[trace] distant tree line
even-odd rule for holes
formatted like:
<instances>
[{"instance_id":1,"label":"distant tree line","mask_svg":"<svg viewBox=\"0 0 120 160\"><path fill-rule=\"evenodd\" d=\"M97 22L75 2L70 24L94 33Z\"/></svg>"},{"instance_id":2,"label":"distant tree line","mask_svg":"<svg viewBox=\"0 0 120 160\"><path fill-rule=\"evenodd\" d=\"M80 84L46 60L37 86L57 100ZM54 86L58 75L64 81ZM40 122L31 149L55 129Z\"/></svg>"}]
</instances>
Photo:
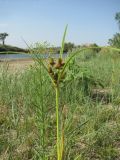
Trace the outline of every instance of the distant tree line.
<instances>
[{"instance_id":1,"label":"distant tree line","mask_svg":"<svg viewBox=\"0 0 120 160\"><path fill-rule=\"evenodd\" d=\"M99 46L95 43L88 44L78 45L73 44L75 43L70 42L66 42L64 45L64 53L72 52L74 50L80 48L78 49L82 48L93 47L97 47ZM60 47L56 47L52 46L51 48L50 46L43 49L43 48L40 49L39 47L39 53L60 53ZM94 52L99 52L100 50L100 48L96 48L92 49ZM35 50L36 53L37 49L37 47Z\"/></svg>"},{"instance_id":2,"label":"distant tree line","mask_svg":"<svg viewBox=\"0 0 120 160\"><path fill-rule=\"evenodd\" d=\"M10 51L13 52L18 52L27 53L29 51L27 49L23 49L18 47L7 45L1 45L0 43L0 52L6 52L6 53Z\"/></svg>"},{"instance_id":3,"label":"distant tree line","mask_svg":"<svg viewBox=\"0 0 120 160\"><path fill-rule=\"evenodd\" d=\"M120 33L116 33L113 37L114 38L109 39L108 43L112 46L115 47L120 48ZM118 12L117 14L116 12L115 19L117 21L119 29L120 31L120 12Z\"/></svg>"}]
</instances>

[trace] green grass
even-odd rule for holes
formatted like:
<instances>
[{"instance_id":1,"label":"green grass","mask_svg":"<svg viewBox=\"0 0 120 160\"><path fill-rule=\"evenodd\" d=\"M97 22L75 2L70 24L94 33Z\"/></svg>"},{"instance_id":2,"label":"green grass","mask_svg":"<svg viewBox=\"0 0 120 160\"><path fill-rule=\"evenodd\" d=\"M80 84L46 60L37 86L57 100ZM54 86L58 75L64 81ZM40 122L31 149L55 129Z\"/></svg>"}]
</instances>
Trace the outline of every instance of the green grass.
<instances>
[{"instance_id":1,"label":"green grass","mask_svg":"<svg viewBox=\"0 0 120 160\"><path fill-rule=\"evenodd\" d=\"M120 56L118 53L101 51L101 53L84 52L84 55L77 55L70 63L66 72L66 77L60 87L60 101L59 106L62 113L62 121L64 125L64 160L118 160L120 156L120 89ZM33 67L31 67L20 74L19 73L11 74L6 67L1 65L0 78L0 159L21 160L31 159L36 160L56 160L56 125L55 102L55 91L53 90L53 86L44 68L36 63Z\"/></svg>"}]
</instances>

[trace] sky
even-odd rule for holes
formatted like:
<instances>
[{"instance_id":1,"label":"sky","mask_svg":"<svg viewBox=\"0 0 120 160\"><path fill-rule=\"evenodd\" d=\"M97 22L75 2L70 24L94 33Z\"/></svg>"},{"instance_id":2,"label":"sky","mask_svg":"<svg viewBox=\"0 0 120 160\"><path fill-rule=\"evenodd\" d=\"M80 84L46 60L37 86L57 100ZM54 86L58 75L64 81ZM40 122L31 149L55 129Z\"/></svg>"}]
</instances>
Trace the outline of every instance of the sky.
<instances>
[{"instance_id":1,"label":"sky","mask_svg":"<svg viewBox=\"0 0 120 160\"><path fill-rule=\"evenodd\" d=\"M66 42L72 42L76 44L76 45L80 45L88 43L96 43L103 46L108 44L108 39L113 37L116 32L119 32L117 23L115 20L115 16L116 12L120 12L120 0L0 0L0 33L6 32L10 35L6 39L6 44L8 44L20 47L27 48L27 47L23 39L29 44L40 42L40 43L46 41L55 46L60 46L65 26L68 24L68 29L66 38Z\"/></svg>"}]
</instances>

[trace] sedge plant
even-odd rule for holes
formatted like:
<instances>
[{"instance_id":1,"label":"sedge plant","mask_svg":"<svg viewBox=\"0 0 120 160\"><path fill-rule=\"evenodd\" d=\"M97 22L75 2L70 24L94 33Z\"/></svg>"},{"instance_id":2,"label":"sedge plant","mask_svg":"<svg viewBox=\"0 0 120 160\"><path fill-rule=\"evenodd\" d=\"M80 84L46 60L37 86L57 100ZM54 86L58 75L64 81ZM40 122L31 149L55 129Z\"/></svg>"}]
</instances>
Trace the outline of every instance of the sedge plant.
<instances>
[{"instance_id":1,"label":"sedge plant","mask_svg":"<svg viewBox=\"0 0 120 160\"><path fill-rule=\"evenodd\" d=\"M64 127L63 127L64 125L63 124L61 129L60 114L59 106L60 92L60 86L61 82L63 82L66 72L65 74L63 67L64 69L65 63L63 57L64 46L67 29L67 26L66 26L63 37L61 47L60 53L60 57L59 58L55 60L52 58L49 59L49 62L47 67L41 58L39 58L36 54L36 58L32 57L41 65L41 63L43 67L47 72L51 80L55 90L56 95L55 99L56 103L56 135L57 141L56 139L57 155L57 160L61 160L63 159L64 143Z\"/></svg>"}]
</instances>

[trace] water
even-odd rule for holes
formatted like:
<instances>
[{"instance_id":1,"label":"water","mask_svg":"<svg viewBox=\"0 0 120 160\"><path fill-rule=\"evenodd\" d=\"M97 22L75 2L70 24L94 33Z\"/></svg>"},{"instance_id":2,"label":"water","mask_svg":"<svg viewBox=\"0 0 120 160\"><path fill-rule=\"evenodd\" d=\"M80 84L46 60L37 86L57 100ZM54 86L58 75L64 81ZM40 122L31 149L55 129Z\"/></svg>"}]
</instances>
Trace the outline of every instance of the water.
<instances>
[{"instance_id":1,"label":"water","mask_svg":"<svg viewBox=\"0 0 120 160\"><path fill-rule=\"evenodd\" d=\"M21 54L0 54L0 58L1 62L3 60L13 60L18 59L16 60L21 59L30 59L34 56L30 54L23 54L19 53ZM40 55L35 54L39 57L44 58L54 57L52 58L58 58L59 56L59 54L58 53L54 54L50 54L47 53L43 54L38 54ZM64 52L63 57L66 57L68 55L65 53Z\"/></svg>"}]
</instances>

